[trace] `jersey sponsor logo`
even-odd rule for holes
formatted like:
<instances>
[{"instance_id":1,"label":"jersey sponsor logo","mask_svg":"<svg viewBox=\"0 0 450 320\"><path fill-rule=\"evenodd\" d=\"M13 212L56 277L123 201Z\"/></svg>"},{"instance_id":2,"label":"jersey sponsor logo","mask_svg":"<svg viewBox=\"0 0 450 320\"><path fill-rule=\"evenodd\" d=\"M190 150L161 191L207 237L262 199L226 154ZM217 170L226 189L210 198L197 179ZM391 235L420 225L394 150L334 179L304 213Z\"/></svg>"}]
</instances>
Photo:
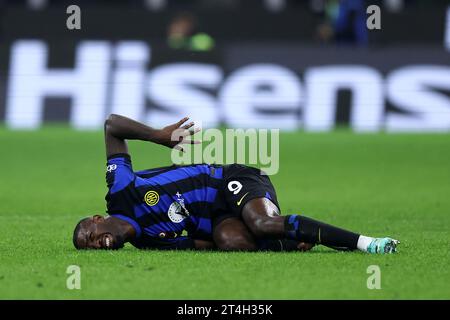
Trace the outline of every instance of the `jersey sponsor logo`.
<instances>
[{"instance_id":1,"label":"jersey sponsor logo","mask_svg":"<svg viewBox=\"0 0 450 320\"><path fill-rule=\"evenodd\" d=\"M159 201L159 194L155 191L151 190L146 193L144 197L144 200L147 205L152 206L156 205Z\"/></svg>"},{"instance_id":2,"label":"jersey sponsor logo","mask_svg":"<svg viewBox=\"0 0 450 320\"><path fill-rule=\"evenodd\" d=\"M170 206L168 210L168 215L170 220L175 223L179 223L183 221L186 217L186 216L182 214L182 207L179 202L174 201Z\"/></svg>"},{"instance_id":3,"label":"jersey sponsor logo","mask_svg":"<svg viewBox=\"0 0 450 320\"><path fill-rule=\"evenodd\" d=\"M111 172L117 169L117 165L115 164L110 164L112 165L108 165L106 169L107 172Z\"/></svg>"},{"instance_id":4,"label":"jersey sponsor logo","mask_svg":"<svg viewBox=\"0 0 450 320\"><path fill-rule=\"evenodd\" d=\"M243 199L247 196L249 192L246 193L241 197L239 201L237 201L237 204L239 207Z\"/></svg>"}]
</instances>

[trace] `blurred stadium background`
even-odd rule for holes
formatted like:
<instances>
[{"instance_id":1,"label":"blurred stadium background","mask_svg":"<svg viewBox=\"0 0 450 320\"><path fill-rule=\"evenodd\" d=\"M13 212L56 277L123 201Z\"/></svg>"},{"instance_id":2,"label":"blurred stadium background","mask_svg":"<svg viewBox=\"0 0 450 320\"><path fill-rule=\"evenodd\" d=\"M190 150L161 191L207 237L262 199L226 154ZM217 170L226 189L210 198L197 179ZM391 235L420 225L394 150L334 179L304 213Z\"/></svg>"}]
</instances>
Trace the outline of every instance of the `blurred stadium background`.
<instances>
[{"instance_id":1,"label":"blurred stadium background","mask_svg":"<svg viewBox=\"0 0 450 320\"><path fill-rule=\"evenodd\" d=\"M450 193L450 17L449 1L405 0L213 0L94 0L76 1L54 0L0 0L0 145L3 153L0 162L0 298L40 298L231 299L374 298L381 299L450 298L448 261ZM272 177L285 213L304 213L322 220L376 236L391 235L401 239L400 254L394 257L371 257L361 254L330 253L326 248L317 248L310 254L206 253L137 252L128 246L120 252L76 252L71 243L72 226L84 215L104 212L104 153L101 127L106 116L113 111L158 127L176 121L187 114L207 127L280 128L280 173ZM156 146L130 143L135 169L170 164L169 151ZM66 290L66 268L73 263L82 267L82 290ZM366 289L366 267L379 264L383 273L382 290ZM366 7L374 3L381 8L381 30L366 29ZM66 7L74 3L81 7L81 30L68 30Z\"/></svg>"},{"instance_id":2,"label":"blurred stadium background","mask_svg":"<svg viewBox=\"0 0 450 320\"><path fill-rule=\"evenodd\" d=\"M447 7L448 1L392 0L366 2L362 0L270 0L170 1L166 0L118 1L77 1L81 8L81 30L67 30L65 9L72 1L1 1L0 118L11 128L35 128L46 122L68 122L76 128L99 128L107 112L116 112L153 124L172 122L187 112L195 119L202 119L205 126L228 125L234 127L271 127L283 129L330 130L338 124L348 124L358 131L448 131L450 127L448 112L450 29ZM382 10L380 30L368 30L366 26L368 4L378 4Z\"/></svg>"}]
</instances>

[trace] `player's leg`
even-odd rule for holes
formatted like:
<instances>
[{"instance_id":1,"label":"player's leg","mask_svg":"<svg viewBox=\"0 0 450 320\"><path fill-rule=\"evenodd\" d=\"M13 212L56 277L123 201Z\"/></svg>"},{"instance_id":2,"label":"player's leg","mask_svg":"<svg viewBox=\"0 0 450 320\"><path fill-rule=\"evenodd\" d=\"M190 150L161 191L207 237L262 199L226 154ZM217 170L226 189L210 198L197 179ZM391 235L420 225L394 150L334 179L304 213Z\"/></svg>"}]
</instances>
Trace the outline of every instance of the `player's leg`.
<instances>
[{"instance_id":1,"label":"player's leg","mask_svg":"<svg viewBox=\"0 0 450 320\"><path fill-rule=\"evenodd\" d=\"M287 238L317 244L342 248L356 249L356 245L360 235L302 216L283 216L279 215L278 209L268 198L257 198L247 202L242 211L242 217L248 227L256 237Z\"/></svg>"},{"instance_id":2,"label":"player's leg","mask_svg":"<svg viewBox=\"0 0 450 320\"><path fill-rule=\"evenodd\" d=\"M253 251L257 250L257 245L255 239L241 219L232 217L220 221L214 228L213 235L213 239L218 249L222 250L231 251Z\"/></svg>"},{"instance_id":3,"label":"player's leg","mask_svg":"<svg viewBox=\"0 0 450 320\"><path fill-rule=\"evenodd\" d=\"M311 249L312 245L300 242L296 240L284 239L276 240L278 239L263 239L265 238L256 239L245 224L240 218L230 217L218 223L215 227L213 233L213 239L218 249L226 251L303 251L307 251Z\"/></svg>"},{"instance_id":4,"label":"player's leg","mask_svg":"<svg viewBox=\"0 0 450 320\"><path fill-rule=\"evenodd\" d=\"M256 198L247 202L242 211L242 217L246 225L257 238L286 238L314 244L321 244L336 249L349 250L353 250L357 249L374 253L390 253L395 251L398 241L388 238L371 238L318 221L304 216L296 215L280 216L276 205L266 198Z\"/></svg>"},{"instance_id":5,"label":"player's leg","mask_svg":"<svg viewBox=\"0 0 450 320\"><path fill-rule=\"evenodd\" d=\"M256 239L289 239L311 244L321 244L335 249L348 250L359 249L365 251L376 253L394 252L398 241L388 238L375 238L367 237L303 216L298 215L280 216L279 207L275 190L268 176L264 174L258 169L240 165L232 165L225 168L226 185L223 191L229 211L237 217L241 217Z\"/></svg>"}]
</instances>

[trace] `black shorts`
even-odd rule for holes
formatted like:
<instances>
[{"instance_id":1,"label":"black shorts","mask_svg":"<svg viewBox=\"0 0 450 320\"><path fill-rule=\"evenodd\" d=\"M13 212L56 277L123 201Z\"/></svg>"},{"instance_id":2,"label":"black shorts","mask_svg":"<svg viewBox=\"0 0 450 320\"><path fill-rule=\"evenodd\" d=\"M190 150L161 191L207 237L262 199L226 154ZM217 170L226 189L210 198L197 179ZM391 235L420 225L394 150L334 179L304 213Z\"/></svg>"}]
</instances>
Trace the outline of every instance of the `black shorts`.
<instances>
[{"instance_id":1,"label":"black shorts","mask_svg":"<svg viewBox=\"0 0 450 320\"><path fill-rule=\"evenodd\" d=\"M219 190L217 201L217 206L213 214L213 228L225 219L233 217L240 218L242 209L248 201L257 198L266 198L270 200L280 209L275 190L268 176L261 173L260 169L238 164L232 164L230 165L224 165L223 178L223 182Z\"/></svg>"}]
</instances>

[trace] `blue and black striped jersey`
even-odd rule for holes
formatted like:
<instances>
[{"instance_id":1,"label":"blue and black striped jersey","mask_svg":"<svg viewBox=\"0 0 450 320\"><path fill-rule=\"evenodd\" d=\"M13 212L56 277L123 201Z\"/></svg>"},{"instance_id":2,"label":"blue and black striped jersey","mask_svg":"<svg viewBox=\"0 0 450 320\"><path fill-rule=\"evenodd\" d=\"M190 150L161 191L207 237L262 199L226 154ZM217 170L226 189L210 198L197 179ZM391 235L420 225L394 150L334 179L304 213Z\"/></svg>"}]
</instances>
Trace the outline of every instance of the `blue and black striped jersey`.
<instances>
[{"instance_id":1,"label":"blue and black striped jersey","mask_svg":"<svg viewBox=\"0 0 450 320\"><path fill-rule=\"evenodd\" d=\"M136 239L130 243L139 248L156 248L161 249L188 248L193 246L193 238L211 240L212 217L211 217L223 178L223 166L203 164L180 166L172 166L134 172L129 154L117 154L108 158L107 165L106 179L109 190L105 198L107 203L107 213L130 223L136 229ZM180 235L185 229L190 237Z\"/></svg>"}]
</instances>

